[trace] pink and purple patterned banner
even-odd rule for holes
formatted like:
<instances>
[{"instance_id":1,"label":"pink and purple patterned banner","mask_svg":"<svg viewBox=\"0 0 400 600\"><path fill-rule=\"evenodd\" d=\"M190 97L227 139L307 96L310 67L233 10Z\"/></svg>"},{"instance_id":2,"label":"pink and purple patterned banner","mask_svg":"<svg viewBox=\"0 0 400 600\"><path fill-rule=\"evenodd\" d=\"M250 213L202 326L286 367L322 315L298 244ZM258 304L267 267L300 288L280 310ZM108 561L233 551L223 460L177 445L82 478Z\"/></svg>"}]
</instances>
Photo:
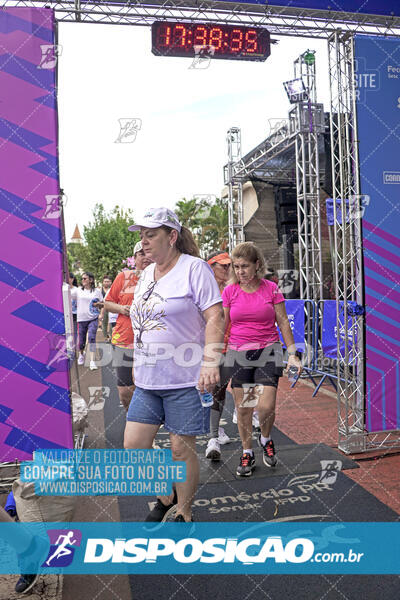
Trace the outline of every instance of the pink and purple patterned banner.
<instances>
[{"instance_id":1,"label":"pink and purple patterned banner","mask_svg":"<svg viewBox=\"0 0 400 600\"><path fill-rule=\"evenodd\" d=\"M55 24L53 10L34 8L9 8L0 11L0 314L1 327L0 344L0 461L29 460L34 449L72 447L72 430L67 357L60 355L60 342L65 336L62 294L63 264L57 137L56 65Z\"/></svg>"}]
</instances>

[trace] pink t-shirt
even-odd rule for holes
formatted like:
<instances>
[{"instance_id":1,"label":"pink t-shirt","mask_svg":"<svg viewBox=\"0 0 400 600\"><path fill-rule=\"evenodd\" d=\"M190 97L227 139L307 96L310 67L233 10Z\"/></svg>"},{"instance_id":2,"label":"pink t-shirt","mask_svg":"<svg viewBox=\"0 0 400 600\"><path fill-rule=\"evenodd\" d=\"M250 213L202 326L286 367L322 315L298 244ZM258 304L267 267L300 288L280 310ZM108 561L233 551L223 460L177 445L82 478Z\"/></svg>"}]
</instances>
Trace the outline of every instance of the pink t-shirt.
<instances>
[{"instance_id":1,"label":"pink t-shirt","mask_svg":"<svg viewBox=\"0 0 400 600\"><path fill-rule=\"evenodd\" d=\"M258 290L252 293L248 293L242 290L239 284L228 285L222 292L223 306L230 309L231 330L227 347L236 350L246 350L263 348L279 340L279 335L277 330L274 305L283 302L284 298L275 282L262 279Z\"/></svg>"}]
</instances>

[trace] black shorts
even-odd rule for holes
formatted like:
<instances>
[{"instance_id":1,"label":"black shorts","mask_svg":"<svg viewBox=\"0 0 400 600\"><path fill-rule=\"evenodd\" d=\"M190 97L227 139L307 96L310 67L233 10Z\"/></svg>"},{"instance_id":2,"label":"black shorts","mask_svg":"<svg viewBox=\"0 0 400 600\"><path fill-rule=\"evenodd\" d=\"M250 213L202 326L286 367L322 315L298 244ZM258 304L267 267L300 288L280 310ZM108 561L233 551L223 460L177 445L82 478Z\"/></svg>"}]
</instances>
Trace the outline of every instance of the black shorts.
<instances>
[{"instance_id":1,"label":"black shorts","mask_svg":"<svg viewBox=\"0 0 400 600\"><path fill-rule=\"evenodd\" d=\"M283 356L281 343L277 342L262 349L242 351L228 350L225 361L225 366L230 368L232 379L232 387L241 387L245 384L257 384L274 387L278 387L279 379L283 373Z\"/></svg>"},{"instance_id":2,"label":"black shorts","mask_svg":"<svg viewBox=\"0 0 400 600\"><path fill-rule=\"evenodd\" d=\"M133 364L133 349L122 348L114 345L113 348L113 366L115 367L117 380L117 386L122 387L129 387L133 385L133 378L132 374Z\"/></svg>"}]
</instances>

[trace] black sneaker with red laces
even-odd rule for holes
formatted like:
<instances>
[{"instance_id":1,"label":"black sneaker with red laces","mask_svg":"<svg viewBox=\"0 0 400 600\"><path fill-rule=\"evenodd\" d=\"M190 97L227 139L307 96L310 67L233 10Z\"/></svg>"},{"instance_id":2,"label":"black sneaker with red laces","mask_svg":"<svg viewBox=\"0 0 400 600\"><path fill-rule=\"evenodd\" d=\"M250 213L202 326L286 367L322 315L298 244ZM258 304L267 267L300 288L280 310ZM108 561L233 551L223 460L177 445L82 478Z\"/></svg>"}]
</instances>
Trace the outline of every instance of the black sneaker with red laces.
<instances>
[{"instance_id":1,"label":"black sneaker with red laces","mask_svg":"<svg viewBox=\"0 0 400 600\"><path fill-rule=\"evenodd\" d=\"M271 467L275 467L277 463L277 459L275 454L275 450L273 441L271 438L264 446L261 442L261 433L258 437L258 442L263 450L263 461L266 466Z\"/></svg>"},{"instance_id":2,"label":"black sneaker with red laces","mask_svg":"<svg viewBox=\"0 0 400 600\"><path fill-rule=\"evenodd\" d=\"M253 471L255 468L255 460L254 453L243 453L240 459L240 462L236 472L237 476L247 476L245 477L251 476Z\"/></svg>"}]
</instances>

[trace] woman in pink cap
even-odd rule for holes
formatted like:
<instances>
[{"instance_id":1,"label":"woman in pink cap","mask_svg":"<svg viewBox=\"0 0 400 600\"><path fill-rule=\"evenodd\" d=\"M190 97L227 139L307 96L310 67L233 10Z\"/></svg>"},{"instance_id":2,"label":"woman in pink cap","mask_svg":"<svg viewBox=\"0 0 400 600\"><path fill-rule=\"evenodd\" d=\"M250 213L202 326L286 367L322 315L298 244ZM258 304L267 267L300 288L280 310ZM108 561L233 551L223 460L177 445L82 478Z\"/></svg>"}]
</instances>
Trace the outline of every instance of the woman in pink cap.
<instances>
[{"instance_id":1,"label":"woman in pink cap","mask_svg":"<svg viewBox=\"0 0 400 600\"><path fill-rule=\"evenodd\" d=\"M160 497L145 521L159 522L174 514L175 521L192 521L191 507L199 480L199 467L195 444L197 436L209 431L210 409L201 403L200 393L211 392L219 382L219 364L224 332L224 323L220 291L210 266L199 257L198 249L190 231L181 225L174 212L166 208L152 208L129 230L139 230L145 255L155 261L143 271L136 287L130 313L134 335L134 367L136 388L128 410L124 444L126 448L150 448L161 425L169 432L173 458L186 462L186 482L176 482L176 493Z\"/></svg>"}]
</instances>

